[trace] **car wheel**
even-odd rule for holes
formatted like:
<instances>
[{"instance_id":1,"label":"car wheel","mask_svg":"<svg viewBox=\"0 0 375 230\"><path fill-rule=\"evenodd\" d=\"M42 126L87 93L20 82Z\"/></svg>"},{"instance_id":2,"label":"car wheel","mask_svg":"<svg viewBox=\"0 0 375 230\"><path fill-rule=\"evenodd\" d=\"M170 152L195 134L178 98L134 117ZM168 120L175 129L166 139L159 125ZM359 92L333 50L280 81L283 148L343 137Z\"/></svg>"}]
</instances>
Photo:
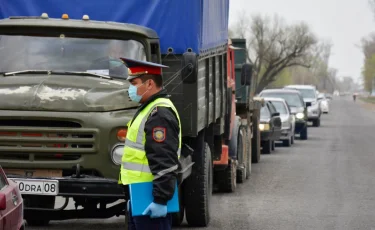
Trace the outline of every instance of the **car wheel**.
<instances>
[{"instance_id":1,"label":"car wheel","mask_svg":"<svg viewBox=\"0 0 375 230\"><path fill-rule=\"evenodd\" d=\"M291 137L291 144L294 144L295 137L294 133Z\"/></svg>"},{"instance_id":2,"label":"car wheel","mask_svg":"<svg viewBox=\"0 0 375 230\"><path fill-rule=\"evenodd\" d=\"M268 140L267 141L263 141L261 142L262 148L262 153L266 154L270 154L272 150L272 141Z\"/></svg>"},{"instance_id":3,"label":"car wheel","mask_svg":"<svg viewBox=\"0 0 375 230\"><path fill-rule=\"evenodd\" d=\"M291 142L292 137L289 137L288 140L283 140L283 146L288 147L290 147L292 143L291 144L292 140Z\"/></svg>"},{"instance_id":4,"label":"car wheel","mask_svg":"<svg viewBox=\"0 0 375 230\"><path fill-rule=\"evenodd\" d=\"M308 138L308 134L307 129L309 128L305 127L302 131L301 129L300 135L300 139L303 140L307 140Z\"/></svg>"},{"instance_id":5,"label":"car wheel","mask_svg":"<svg viewBox=\"0 0 375 230\"><path fill-rule=\"evenodd\" d=\"M320 125L320 118L318 119L313 121L313 126L315 127L319 127Z\"/></svg>"}]
</instances>

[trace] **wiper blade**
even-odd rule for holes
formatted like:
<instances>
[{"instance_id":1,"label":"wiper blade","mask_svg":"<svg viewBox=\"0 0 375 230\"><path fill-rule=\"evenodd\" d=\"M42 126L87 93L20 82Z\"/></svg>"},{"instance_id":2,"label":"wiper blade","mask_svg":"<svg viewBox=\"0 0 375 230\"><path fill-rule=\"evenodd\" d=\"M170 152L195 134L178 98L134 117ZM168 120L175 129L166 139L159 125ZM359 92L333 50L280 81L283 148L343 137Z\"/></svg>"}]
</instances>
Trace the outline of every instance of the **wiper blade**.
<instances>
[{"instance_id":1,"label":"wiper blade","mask_svg":"<svg viewBox=\"0 0 375 230\"><path fill-rule=\"evenodd\" d=\"M47 74L51 72L50 70L20 70L22 71L7 72L2 74L5 76L15 75L20 74L35 73L38 74L42 74L46 73Z\"/></svg>"},{"instance_id":2,"label":"wiper blade","mask_svg":"<svg viewBox=\"0 0 375 230\"><path fill-rule=\"evenodd\" d=\"M96 74L97 73L83 72L65 71L61 71L43 70L20 70L22 71L8 72L2 74L5 76L7 76L21 74L51 74L70 75L89 76L101 77L100 78L112 79L112 77L106 75Z\"/></svg>"},{"instance_id":3,"label":"wiper blade","mask_svg":"<svg viewBox=\"0 0 375 230\"><path fill-rule=\"evenodd\" d=\"M66 71L64 72L51 72L53 73L64 74L68 75L72 75L89 76L94 76L102 78L111 79L112 79L112 77L105 75L98 74L94 73L86 72L74 72Z\"/></svg>"}]
</instances>

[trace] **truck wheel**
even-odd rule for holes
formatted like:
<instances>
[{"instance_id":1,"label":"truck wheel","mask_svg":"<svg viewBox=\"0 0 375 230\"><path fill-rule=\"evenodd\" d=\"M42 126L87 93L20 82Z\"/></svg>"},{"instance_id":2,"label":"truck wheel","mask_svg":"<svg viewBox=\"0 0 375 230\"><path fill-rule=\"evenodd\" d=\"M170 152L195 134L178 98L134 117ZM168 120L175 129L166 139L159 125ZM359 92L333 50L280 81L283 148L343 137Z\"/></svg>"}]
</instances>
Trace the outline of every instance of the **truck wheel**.
<instances>
[{"instance_id":1,"label":"truck wheel","mask_svg":"<svg viewBox=\"0 0 375 230\"><path fill-rule=\"evenodd\" d=\"M246 130L246 137L245 135L246 143L246 151L246 179L248 179L251 173L251 163L252 158L251 153L251 143L250 134L251 136L250 130L248 127Z\"/></svg>"},{"instance_id":2,"label":"truck wheel","mask_svg":"<svg viewBox=\"0 0 375 230\"><path fill-rule=\"evenodd\" d=\"M186 179L184 187L184 197L186 220L190 226L201 227L205 227L209 224L210 218L211 201L213 184L213 165L211 153L209 146L206 142L201 143L197 144L196 150L193 155L193 160L195 163L193 166L192 174Z\"/></svg>"},{"instance_id":3,"label":"truck wheel","mask_svg":"<svg viewBox=\"0 0 375 230\"><path fill-rule=\"evenodd\" d=\"M303 140L307 140L308 138L307 125L302 131L301 129L300 135L300 139Z\"/></svg>"},{"instance_id":4,"label":"truck wheel","mask_svg":"<svg viewBox=\"0 0 375 230\"><path fill-rule=\"evenodd\" d=\"M185 210L184 206L183 193L183 183L179 188L179 199L180 211L177 213L173 213L172 216L172 225L176 227L176 226L180 226L184 218Z\"/></svg>"},{"instance_id":5,"label":"truck wheel","mask_svg":"<svg viewBox=\"0 0 375 230\"><path fill-rule=\"evenodd\" d=\"M262 153L269 154L271 153L272 149L272 141L270 140L266 140L268 141L262 141Z\"/></svg>"},{"instance_id":6,"label":"truck wheel","mask_svg":"<svg viewBox=\"0 0 375 230\"><path fill-rule=\"evenodd\" d=\"M224 192L234 192L236 188L237 182L237 178L236 180L237 174L237 165L234 160L231 160L228 165L223 171L219 171L215 172L219 191Z\"/></svg>"},{"instance_id":7,"label":"truck wheel","mask_svg":"<svg viewBox=\"0 0 375 230\"><path fill-rule=\"evenodd\" d=\"M247 141L247 136L246 129L244 126L240 126L239 131L238 138L237 157L238 161L237 174L236 179L237 177L237 183L242 183L246 180L247 176L247 164L248 160Z\"/></svg>"},{"instance_id":8,"label":"truck wheel","mask_svg":"<svg viewBox=\"0 0 375 230\"><path fill-rule=\"evenodd\" d=\"M50 209L54 209L55 203L55 196L43 196L32 195L28 196L25 196L24 201L25 199L25 206L28 207L43 208ZM45 226L49 224L50 220L48 217L42 216L35 216L31 215L33 216L27 216L25 219L29 227L30 226Z\"/></svg>"},{"instance_id":9,"label":"truck wheel","mask_svg":"<svg viewBox=\"0 0 375 230\"><path fill-rule=\"evenodd\" d=\"M252 141L251 145L251 149L252 163L258 163L260 160L260 155L261 139L259 127L259 118L260 114L258 117L255 113L252 117L253 131L253 136L251 140Z\"/></svg>"}]
</instances>

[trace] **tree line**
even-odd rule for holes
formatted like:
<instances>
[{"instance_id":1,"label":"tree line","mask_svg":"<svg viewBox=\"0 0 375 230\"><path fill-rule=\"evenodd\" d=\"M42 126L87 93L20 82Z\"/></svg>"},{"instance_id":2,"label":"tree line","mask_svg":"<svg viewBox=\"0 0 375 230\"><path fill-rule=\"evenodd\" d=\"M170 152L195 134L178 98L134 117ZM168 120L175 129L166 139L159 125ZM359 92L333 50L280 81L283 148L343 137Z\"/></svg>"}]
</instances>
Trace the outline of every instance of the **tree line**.
<instances>
[{"instance_id":1,"label":"tree line","mask_svg":"<svg viewBox=\"0 0 375 230\"><path fill-rule=\"evenodd\" d=\"M343 80L338 78L336 69L329 67L329 62L332 46L330 41L319 39L305 22L301 22L292 24L287 24L283 18L277 15L272 16L259 14L249 15L244 11L239 14L239 20L230 28L229 35L232 38L245 38L247 41L247 61L253 64L257 79L256 94L266 88L272 88L281 87L288 84L311 84L317 86L318 90L331 93L337 89L343 88Z\"/></svg>"}]
</instances>

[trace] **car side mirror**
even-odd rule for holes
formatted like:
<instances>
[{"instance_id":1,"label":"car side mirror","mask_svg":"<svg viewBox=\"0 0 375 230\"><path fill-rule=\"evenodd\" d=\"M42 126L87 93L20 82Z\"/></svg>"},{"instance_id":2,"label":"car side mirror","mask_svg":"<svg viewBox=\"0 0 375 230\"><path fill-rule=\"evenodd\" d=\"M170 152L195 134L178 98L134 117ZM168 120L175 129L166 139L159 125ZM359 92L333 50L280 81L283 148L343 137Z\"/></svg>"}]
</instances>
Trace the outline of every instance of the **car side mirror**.
<instances>
[{"instance_id":1,"label":"car side mirror","mask_svg":"<svg viewBox=\"0 0 375 230\"><path fill-rule=\"evenodd\" d=\"M4 193L0 193L0 210L5 210L6 208L6 195Z\"/></svg>"},{"instance_id":2,"label":"car side mirror","mask_svg":"<svg viewBox=\"0 0 375 230\"><path fill-rule=\"evenodd\" d=\"M241 85L245 85L250 86L251 84L252 77L253 65L248 63L242 65L241 74Z\"/></svg>"},{"instance_id":3,"label":"car side mirror","mask_svg":"<svg viewBox=\"0 0 375 230\"><path fill-rule=\"evenodd\" d=\"M192 84L196 82L198 77L198 59L196 53L192 52L185 52L183 55L183 57L181 63L182 66L180 67L182 68L181 73L181 80L184 82L182 83L187 83Z\"/></svg>"},{"instance_id":4,"label":"car side mirror","mask_svg":"<svg viewBox=\"0 0 375 230\"><path fill-rule=\"evenodd\" d=\"M312 103L310 102L306 102L305 105L306 103L306 107L308 107L312 105Z\"/></svg>"},{"instance_id":5,"label":"car side mirror","mask_svg":"<svg viewBox=\"0 0 375 230\"><path fill-rule=\"evenodd\" d=\"M272 114L272 117L279 116L280 116L280 113L278 112L276 112Z\"/></svg>"}]
</instances>

